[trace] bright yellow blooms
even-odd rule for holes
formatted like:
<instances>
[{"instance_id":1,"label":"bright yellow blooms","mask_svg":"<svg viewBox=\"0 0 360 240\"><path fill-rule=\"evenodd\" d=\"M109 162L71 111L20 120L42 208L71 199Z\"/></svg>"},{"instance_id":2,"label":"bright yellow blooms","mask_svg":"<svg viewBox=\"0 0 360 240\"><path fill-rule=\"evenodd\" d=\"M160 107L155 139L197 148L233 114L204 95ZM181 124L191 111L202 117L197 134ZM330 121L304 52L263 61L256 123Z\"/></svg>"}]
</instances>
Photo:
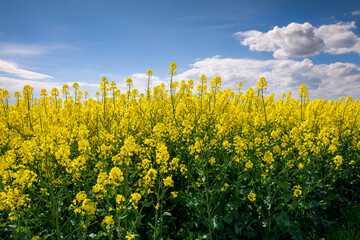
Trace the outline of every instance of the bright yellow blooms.
<instances>
[{"instance_id":1,"label":"bright yellow blooms","mask_svg":"<svg viewBox=\"0 0 360 240\"><path fill-rule=\"evenodd\" d=\"M128 240L131 240L135 238L135 237L131 232L129 233L128 234L125 238Z\"/></svg>"},{"instance_id":2,"label":"bright yellow blooms","mask_svg":"<svg viewBox=\"0 0 360 240\"><path fill-rule=\"evenodd\" d=\"M245 166L245 168L246 166L245 171L249 169L253 168L253 164L250 160L246 162Z\"/></svg>"},{"instance_id":3,"label":"bright yellow blooms","mask_svg":"<svg viewBox=\"0 0 360 240\"><path fill-rule=\"evenodd\" d=\"M268 85L267 86L267 82L264 77L261 77L257 83L257 89L260 90L266 90Z\"/></svg>"},{"instance_id":4,"label":"bright yellow blooms","mask_svg":"<svg viewBox=\"0 0 360 240\"><path fill-rule=\"evenodd\" d=\"M150 77L154 74L153 73L151 69L148 69L146 75Z\"/></svg>"},{"instance_id":5,"label":"bright yellow blooms","mask_svg":"<svg viewBox=\"0 0 360 240\"><path fill-rule=\"evenodd\" d=\"M171 176L166 177L168 178L163 179L164 186L169 187L173 187L174 185L174 181L173 181Z\"/></svg>"},{"instance_id":6,"label":"bright yellow blooms","mask_svg":"<svg viewBox=\"0 0 360 240\"><path fill-rule=\"evenodd\" d=\"M106 224L106 229L110 229L111 226L114 225L114 220L112 215L108 216L105 216L104 220L103 221L104 224Z\"/></svg>"},{"instance_id":7,"label":"bright yellow blooms","mask_svg":"<svg viewBox=\"0 0 360 240\"><path fill-rule=\"evenodd\" d=\"M252 192L251 191L248 195L248 197L249 201L254 202L256 199L256 194Z\"/></svg>"},{"instance_id":8,"label":"bright yellow blooms","mask_svg":"<svg viewBox=\"0 0 360 240\"><path fill-rule=\"evenodd\" d=\"M175 62L171 62L170 66L169 67L169 74L171 75L175 75L176 73L177 67Z\"/></svg>"},{"instance_id":9,"label":"bright yellow blooms","mask_svg":"<svg viewBox=\"0 0 360 240\"><path fill-rule=\"evenodd\" d=\"M301 190L300 191L301 187L302 186L298 185L296 186L295 187L295 188L293 196L298 197L302 195L302 191Z\"/></svg>"},{"instance_id":10,"label":"bright yellow blooms","mask_svg":"<svg viewBox=\"0 0 360 240\"><path fill-rule=\"evenodd\" d=\"M126 79L126 91L120 90L115 82L103 77L95 99L86 91L81 91L78 83L73 83L72 89L65 83L61 89L53 88L50 94L43 88L38 100L32 87L28 85L14 94L15 105L9 104L10 93L5 89L0 90L0 218L15 223L35 209L34 203L41 202L42 206L38 211L56 212L58 208L69 217L68 208L72 211L71 221L82 231L86 232L92 224L105 228L107 232L121 233L120 239L137 239L136 225L141 223L143 214L155 214L145 219L158 219L151 224L167 221L164 212L169 216L186 195L190 192L192 198L201 197L203 206L195 206L202 211L207 203L210 210L219 202L219 212L226 212L221 204L229 196L236 196L240 204L250 204L258 199L252 207L264 207L263 202L269 194L287 194L287 199L296 198L299 202L306 199L311 191L316 191L318 180L325 181L330 177L336 179L346 171L357 169L360 146L360 123L355 115L360 112L360 101L349 96L338 101L318 99L311 101L305 85L300 85L299 94L294 100L290 91L279 99L273 95L263 96L268 84L265 78L260 78L257 84L258 95L252 87L242 93L242 83L237 84L236 93L229 89L221 90L222 79L219 75L208 81L205 75L201 75L196 87L193 80L172 82L171 89L163 84L150 88L150 82L153 72L148 69L144 81L148 80L145 93L131 88L134 84L131 78ZM176 75L177 67L173 61L168 68L172 79ZM274 179L286 182L279 190ZM306 181L313 174L317 182Z\"/></svg>"}]
</instances>

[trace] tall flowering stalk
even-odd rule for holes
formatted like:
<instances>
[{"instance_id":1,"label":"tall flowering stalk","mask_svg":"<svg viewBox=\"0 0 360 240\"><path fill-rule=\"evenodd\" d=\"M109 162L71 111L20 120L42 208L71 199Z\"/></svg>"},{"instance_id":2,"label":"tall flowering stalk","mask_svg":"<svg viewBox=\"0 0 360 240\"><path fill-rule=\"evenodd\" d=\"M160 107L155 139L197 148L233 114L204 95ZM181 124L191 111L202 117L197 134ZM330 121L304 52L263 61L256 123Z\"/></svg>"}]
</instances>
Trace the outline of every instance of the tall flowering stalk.
<instances>
[{"instance_id":1,"label":"tall flowering stalk","mask_svg":"<svg viewBox=\"0 0 360 240\"><path fill-rule=\"evenodd\" d=\"M261 98L263 108L267 129L267 131L269 127L270 127L268 123L266 108L265 104L264 95L264 89L267 90L267 82L264 77L261 77L258 82L257 84L258 96L259 97Z\"/></svg>"},{"instance_id":2,"label":"tall flowering stalk","mask_svg":"<svg viewBox=\"0 0 360 240\"><path fill-rule=\"evenodd\" d=\"M146 75L148 76L147 83L146 96L148 101L150 101L150 80L153 75L153 73L151 69L148 69Z\"/></svg>"},{"instance_id":3,"label":"tall flowering stalk","mask_svg":"<svg viewBox=\"0 0 360 240\"><path fill-rule=\"evenodd\" d=\"M299 88L300 105L300 118L302 122L303 120L303 113L307 98L308 98L309 94L308 90L307 89L305 84L302 84Z\"/></svg>"}]
</instances>

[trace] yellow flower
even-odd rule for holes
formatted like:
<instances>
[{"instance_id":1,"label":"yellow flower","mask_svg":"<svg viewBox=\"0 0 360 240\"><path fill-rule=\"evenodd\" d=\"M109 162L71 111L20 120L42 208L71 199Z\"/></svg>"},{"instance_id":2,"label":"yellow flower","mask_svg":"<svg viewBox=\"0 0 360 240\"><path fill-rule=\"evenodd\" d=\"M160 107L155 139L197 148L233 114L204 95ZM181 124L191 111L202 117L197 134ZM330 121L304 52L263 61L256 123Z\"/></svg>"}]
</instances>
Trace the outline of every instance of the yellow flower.
<instances>
[{"instance_id":1,"label":"yellow flower","mask_svg":"<svg viewBox=\"0 0 360 240\"><path fill-rule=\"evenodd\" d=\"M299 169L303 169L304 167L305 166L301 163L299 163L298 166Z\"/></svg>"},{"instance_id":2,"label":"yellow flower","mask_svg":"<svg viewBox=\"0 0 360 240\"><path fill-rule=\"evenodd\" d=\"M274 163L273 154L270 152L266 152L264 156L264 159L263 159L266 163L271 164L273 161Z\"/></svg>"},{"instance_id":3,"label":"yellow flower","mask_svg":"<svg viewBox=\"0 0 360 240\"><path fill-rule=\"evenodd\" d=\"M176 198L178 196L178 192L172 191L174 192L171 192L173 198Z\"/></svg>"},{"instance_id":4,"label":"yellow flower","mask_svg":"<svg viewBox=\"0 0 360 240\"><path fill-rule=\"evenodd\" d=\"M256 200L256 194L252 192L250 193L249 193L248 197L249 201L253 202L254 201Z\"/></svg>"},{"instance_id":5,"label":"yellow flower","mask_svg":"<svg viewBox=\"0 0 360 240\"><path fill-rule=\"evenodd\" d=\"M111 226L114 225L114 220L112 215L108 216L106 216L103 221L104 224L106 224L106 229L110 229Z\"/></svg>"},{"instance_id":6,"label":"yellow flower","mask_svg":"<svg viewBox=\"0 0 360 240\"><path fill-rule=\"evenodd\" d=\"M45 89L41 89L40 97L41 96L45 97L49 94L47 94L47 90Z\"/></svg>"},{"instance_id":7,"label":"yellow flower","mask_svg":"<svg viewBox=\"0 0 360 240\"><path fill-rule=\"evenodd\" d=\"M298 197L302 195L302 191L301 190L300 191L301 187L299 184L297 187L296 185L293 196Z\"/></svg>"},{"instance_id":8,"label":"yellow flower","mask_svg":"<svg viewBox=\"0 0 360 240\"><path fill-rule=\"evenodd\" d=\"M221 191L223 191L229 187L229 184L225 183L221 189Z\"/></svg>"},{"instance_id":9,"label":"yellow flower","mask_svg":"<svg viewBox=\"0 0 360 240\"><path fill-rule=\"evenodd\" d=\"M240 92L241 91L243 86L243 83L241 82L239 82L237 88Z\"/></svg>"},{"instance_id":10,"label":"yellow flower","mask_svg":"<svg viewBox=\"0 0 360 240\"><path fill-rule=\"evenodd\" d=\"M246 167L245 172L248 168L249 169L253 168L253 163L249 160L250 161L246 162L245 167Z\"/></svg>"},{"instance_id":11,"label":"yellow flower","mask_svg":"<svg viewBox=\"0 0 360 240\"><path fill-rule=\"evenodd\" d=\"M221 85L222 81L220 76L217 76L211 80L210 83L212 90L219 90L221 89Z\"/></svg>"},{"instance_id":12,"label":"yellow flower","mask_svg":"<svg viewBox=\"0 0 360 240\"><path fill-rule=\"evenodd\" d=\"M118 205L122 204L120 203L125 201L125 197L123 195L119 194L116 196L116 202Z\"/></svg>"},{"instance_id":13,"label":"yellow flower","mask_svg":"<svg viewBox=\"0 0 360 240\"><path fill-rule=\"evenodd\" d=\"M87 196L85 192L86 191L82 191L78 193L77 192L76 199L77 201L81 202L87 198Z\"/></svg>"},{"instance_id":14,"label":"yellow flower","mask_svg":"<svg viewBox=\"0 0 360 240\"><path fill-rule=\"evenodd\" d=\"M133 86L133 82L131 78L127 78L126 81L127 86L130 86L128 87Z\"/></svg>"},{"instance_id":15,"label":"yellow flower","mask_svg":"<svg viewBox=\"0 0 360 240\"><path fill-rule=\"evenodd\" d=\"M334 158L334 164L336 165L336 169L335 167L336 171L338 169L341 164L342 166L343 160L342 156L338 155Z\"/></svg>"},{"instance_id":16,"label":"yellow flower","mask_svg":"<svg viewBox=\"0 0 360 240\"><path fill-rule=\"evenodd\" d=\"M158 204L154 207L157 211L159 208L159 204Z\"/></svg>"},{"instance_id":17,"label":"yellow flower","mask_svg":"<svg viewBox=\"0 0 360 240\"><path fill-rule=\"evenodd\" d=\"M163 179L163 182L166 187L173 187L174 185L174 181L172 180L172 176L168 176L167 178Z\"/></svg>"},{"instance_id":18,"label":"yellow flower","mask_svg":"<svg viewBox=\"0 0 360 240\"><path fill-rule=\"evenodd\" d=\"M299 97L303 98L307 98L309 95L309 93L307 89L306 90L306 86L307 85L303 84L299 87Z\"/></svg>"},{"instance_id":19,"label":"yellow flower","mask_svg":"<svg viewBox=\"0 0 360 240\"><path fill-rule=\"evenodd\" d=\"M214 157L212 157L209 159L209 163L212 165L215 164L216 161Z\"/></svg>"},{"instance_id":20,"label":"yellow flower","mask_svg":"<svg viewBox=\"0 0 360 240\"><path fill-rule=\"evenodd\" d=\"M81 209L85 212L82 212L82 215L85 215L85 213L89 215L94 214L95 214L96 208L96 204L97 206L96 202L93 202L89 199L85 199L82 204Z\"/></svg>"},{"instance_id":21,"label":"yellow flower","mask_svg":"<svg viewBox=\"0 0 360 240\"><path fill-rule=\"evenodd\" d=\"M151 69L148 69L146 75L150 77L151 75L152 77L153 73Z\"/></svg>"},{"instance_id":22,"label":"yellow flower","mask_svg":"<svg viewBox=\"0 0 360 240\"><path fill-rule=\"evenodd\" d=\"M230 143L228 141L224 141L223 143L223 147L226 149L228 149L230 147Z\"/></svg>"},{"instance_id":23,"label":"yellow flower","mask_svg":"<svg viewBox=\"0 0 360 240\"><path fill-rule=\"evenodd\" d=\"M205 75L203 74L200 76L199 83L204 84L206 84L207 83L207 79Z\"/></svg>"},{"instance_id":24,"label":"yellow flower","mask_svg":"<svg viewBox=\"0 0 360 240\"><path fill-rule=\"evenodd\" d=\"M78 83L76 82L74 82L72 86L76 91L78 91L80 87Z\"/></svg>"},{"instance_id":25,"label":"yellow flower","mask_svg":"<svg viewBox=\"0 0 360 240\"><path fill-rule=\"evenodd\" d=\"M113 167L110 171L109 176L109 181L110 179L109 183L114 185L117 186L124 180L123 174L121 170L117 167Z\"/></svg>"},{"instance_id":26,"label":"yellow flower","mask_svg":"<svg viewBox=\"0 0 360 240\"><path fill-rule=\"evenodd\" d=\"M267 82L264 77L261 77L257 83L257 89L259 90L263 90L265 89L266 91L268 84L267 86Z\"/></svg>"},{"instance_id":27,"label":"yellow flower","mask_svg":"<svg viewBox=\"0 0 360 240\"><path fill-rule=\"evenodd\" d=\"M139 202L141 198L141 194L137 193L133 193L132 195L131 193L131 197L130 202L137 203Z\"/></svg>"},{"instance_id":28,"label":"yellow flower","mask_svg":"<svg viewBox=\"0 0 360 240\"><path fill-rule=\"evenodd\" d=\"M135 238L135 237L131 232L125 237L127 240L131 240Z\"/></svg>"},{"instance_id":29,"label":"yellow flower","mask_svg":"<svg viewBox=\"0 0 360 240\"><path fill-rule=\"evenodd\" d=\"M281 152L281 149L279 145L275 145L273 149L273 153L276 154Z\"/></svg>"},{"instance_id":30,"label":"yellow flower","mask_svg":"<svg viewBox=\"0 0 360 240\"><path fill-rule=\"evenodd\" d=\"M174 75L176 74L176 71L177 67L175 62L171 62L170 66L169 67L169 74Z\"/></svg>"}]
</instances>

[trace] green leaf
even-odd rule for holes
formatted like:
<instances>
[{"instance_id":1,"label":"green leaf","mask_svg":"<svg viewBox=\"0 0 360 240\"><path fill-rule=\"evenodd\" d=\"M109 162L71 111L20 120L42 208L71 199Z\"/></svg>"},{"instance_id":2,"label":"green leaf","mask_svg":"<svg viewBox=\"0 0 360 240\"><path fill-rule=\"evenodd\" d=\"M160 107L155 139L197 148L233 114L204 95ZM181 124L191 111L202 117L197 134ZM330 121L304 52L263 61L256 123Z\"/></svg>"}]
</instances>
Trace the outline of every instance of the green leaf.
<instances>
[{"instance_id":1,"label":"green leaf","mask_svg":"<svg viewBox=\"0 0 360 240\"><path fill-rule=\"evenodd\" d=\"M148 201L150 202L145 202L143 203L145 207L149 207L149 206L153 205L153 201Z\"/></svg>"},{"instance_id":2,"label":"green leaf","mask_svg":"<svg viewBox=\"0 0 360 240\"><path fill-rule=\"evenodd\" d=\"M279 228L286 226L284 227L289 227L290 225L290 220L286 213L283 210L281 213L276 216L276 220L277 224L281 227Z\"/></svg>"},{"instance_id":3,"label":"green leaf","mask_svg":"<svg viewBox=\"0 0 360 240\"><path fill-rule=\"evenodd\" d=\"M223 220L225 221L223 222L227 222L225 223L229 224L233 221L233 217L232 214L228 214L230 215L226 215Z\"/></svg>"},{"instance_id":4,"label":"green leaf","mask_svg":"<svg viewBox=\"0 0 360 240\"><path fill-rule=\"evenodd\" d=\"M99 231L97 235L97 239L100 239L104 234L104 232L103 231Z\"/></svg>"},{"instance_id":5,"label":"green leaf","mask_svg":"<svg viewBox=\"0 0 360 240\"><path fill-rule=\"evenodd\" d=\"M292 209L297 207L299 204L297 200L293 200L292 204L291 202L291 207Z\"/></svg>"}]
</instances>

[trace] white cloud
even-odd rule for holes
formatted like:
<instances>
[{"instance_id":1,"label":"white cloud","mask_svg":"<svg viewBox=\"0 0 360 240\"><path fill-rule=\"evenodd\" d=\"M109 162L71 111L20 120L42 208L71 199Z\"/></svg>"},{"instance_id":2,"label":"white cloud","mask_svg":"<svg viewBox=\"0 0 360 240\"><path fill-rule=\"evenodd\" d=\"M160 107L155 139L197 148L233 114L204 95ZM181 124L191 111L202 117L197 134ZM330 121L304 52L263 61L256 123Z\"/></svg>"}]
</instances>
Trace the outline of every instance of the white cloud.
<instances>
[{"instance_id":1,"label":"white cloud","mask_svg":"<svg viewBox=\"0 0 360 240\"><path fill-rule=\"evenodd\" d=\"M130 76L131 79L133 80L134 88L138 89L140 93L145 93L147 86L147 81L148 77L146 74L142 73L135 73ZM151 89L156 86L162 84L160 83L165 83L167 82L161 79L157 76L153 75L151 78L150 83L150 87ZM118 88L122 90L127 91L128 90L124 79L119 85L118 83Z\"/></svg>"},{"instance_id":2,"label":"white cloud","mask_svg":"<svg viewBox=\"0 0 360 240\"><path fill-rule=\"evenodd\" d=\"M358 11L354 11L350 14L353 16L358 15L360 15L360 11L359 10Z\"/></svg>"},{"instance_id":3,"label":"white cloud","mask_svg":"<svg viewBox=\"0 0 360 240\"><path fill-rule=\"evenodd\" d=\"M22 44L6 43L0 43L0 55L36 55L43 54L47 52L47 49L43 47L38 46L26 45Z\"/></svg>"},{"instance_id":4,"label":"white cloud","mask_svg":"<svg viewBox=\"0 0 360 240\"><path fill-rule=\"evenodd\" d=\"M341 54L353 52L360 54L360 38L354 34L351 30L352 29L356 28L355 22L344 24L340 23L331 25L323 25L318 28L315 34L320 37L325 43L326 47L324 51L333 54Z\"/></svg>"},{"instance_id":5,"label":"white cloud","mask_svg":"<svg viewBox=\"0 0 360 240\"><path fill-rule=\"evenodd\" d=\"M52 88L56 87L60 90L62 86L61 84L55 82L45 81L40 81L24 79L20 79L9 77L4 77L0 76L0 88L7 89L10 93L12 95L17 91L22 92L24 86L27 85L34 87L34 89L35 95L40 93L41 88L42 89L47 89L48 93L49 94Z\"/></svg>"},{"instance_id":6,"label":"white cloud","mask_svg":"<svg viewBox=\"0 0 360 240\"><path fill-rule=\"evenodd\" d=\"M99 88L100 90L100 84L95 84L84 82L76 82L78 83L80 88L82 89L79 90L87 90L82 88L88 88L88 87L95 88ZM66 84L71 88L72 86L75 82L67 82Z\"/></svg>"},{"instance_id":7,"label":"white cloud","mask_svg":"<svg viewBox=\"0 0 360 240\"><path fill-rule=\"evenodd\" d=\"M190 69L178 75L176 80L183 80L194 79L196 84L201 74L205 74L209 81L216 76L221 76L222 80L222 89L230 88L235 91L239 82L243 82L244 92L249 87L256 89L257 80L261 77L266 77L269 86L267 93L275 93L278 98L282 93L293 92L293 96L296 97L300 84L306 84L312 99L319 98L337 99L341 96L346 96L351 95L355 98L360 98L360 69L357 65L350 63L344 63L322 64L316 65L311 60L307 59L299 61L284 59L262 60L222 58L218 56L204 59L193 63Z\"/></svg>"},{"instance_id":8,"label":"white cloud","mask_svg":"<svg viewBox=\"0 0 360 240\"><path fill-rule=\"evenodd\" d=\"M238 32L234 34L241 41L241 45L248 46L251 51L264 51L273 52L273 56L276 58L305 57L319 54L321 52L325 52L333 54L341 54L353 52L360 54L360 38L350 30L356 28L355 22L347 23L340 22L336 24L327 25L323 25L317 28L307 22L302 24L292 22L288 26L280 27L276 26L271 30L265 33L253 30L242 32Z\"/></svg>"},{"instance_id":9,"label":"white cloud","mask_svg":"<svg viewBox=\"0 0 360 240\"><path fill-rule=\"evenodd\" d=\"M33 79L31 80L40 79L51 79L54 77L47 75L30 71L19 68L19 66L15 63L3 60L0 60L0 73L2 72L7 74L14 75L21 78L28 79Z\"/></svg>"},{"instance_id":10,"label":"white cloud","mask_svg":"<svg viewBox=\"0 0 360 240\"><path fill-rule=\"evenodd\" d=\"M0 60L0 88L5 89L9 91L12 96L15 91L22 91L25 85L31 85L34 89L34 96L37 97L40 93L41 89L46 89L49 95L52 88L57 88L61 91L63 84L68 84L70 89L74 82L60 82L52 80L54 77L47 75L43 74L22 69L15 63L3 60ZM94 88L99 88L99 84L96 84L84 82L78 82L82 91L87 90L91 93L95 91Z\"/></svg>"}]
</instances>

